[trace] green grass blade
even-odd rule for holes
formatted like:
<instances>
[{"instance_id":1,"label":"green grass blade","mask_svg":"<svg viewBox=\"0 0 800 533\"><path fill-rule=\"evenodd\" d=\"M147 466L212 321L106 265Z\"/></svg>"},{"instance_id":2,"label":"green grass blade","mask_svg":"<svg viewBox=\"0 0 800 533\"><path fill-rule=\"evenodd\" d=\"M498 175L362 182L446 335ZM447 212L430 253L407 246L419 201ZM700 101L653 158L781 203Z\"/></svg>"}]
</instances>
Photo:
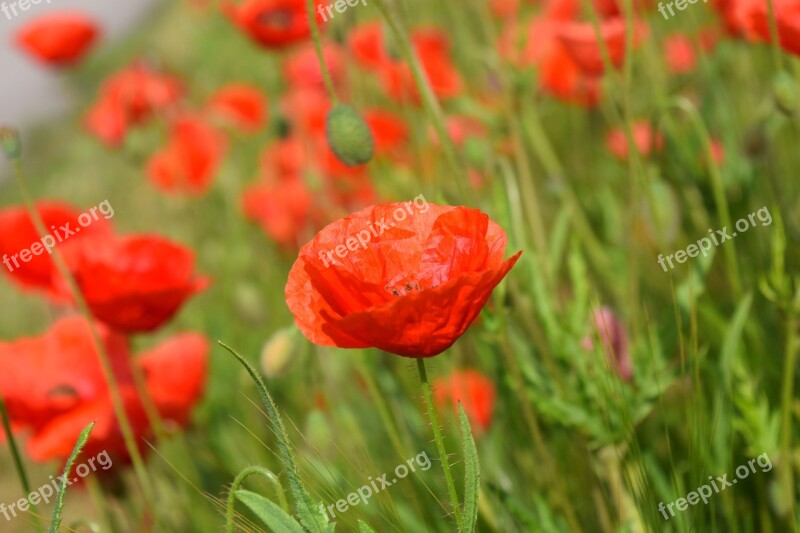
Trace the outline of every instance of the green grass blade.
<instances>
[{"instance_id":1,"label":"green grass blade","mask_svg":"<svg viewBox=\"0 0 800 533\"><path fill-rule=\"evenodd\" d=\"M464 507L462 517L462 522L459 529L462 533L470 533L475 530L478 514L478 502L480 483L480 468L478 454L469 421L461 403L459 401L459 416L463 442L463 452L465 464L465 492Z\"/></svg>"},{"instance_id":2,"label":"green grass blade","mask_svg":"<svg viewBox=\"0 0 800 533\"><path fill-rule=\"evenodd\" d=\"M67 484L65 480L69 475L76 459L84 447L96 422L91 422L80 434L71 454L68 459L61 477L62 482L59 486L55 505L53 511L50 529L50 533L57 533L59 529L62 519L61 515L64 503L64 498Z\"/></svg>"}]
</instances>

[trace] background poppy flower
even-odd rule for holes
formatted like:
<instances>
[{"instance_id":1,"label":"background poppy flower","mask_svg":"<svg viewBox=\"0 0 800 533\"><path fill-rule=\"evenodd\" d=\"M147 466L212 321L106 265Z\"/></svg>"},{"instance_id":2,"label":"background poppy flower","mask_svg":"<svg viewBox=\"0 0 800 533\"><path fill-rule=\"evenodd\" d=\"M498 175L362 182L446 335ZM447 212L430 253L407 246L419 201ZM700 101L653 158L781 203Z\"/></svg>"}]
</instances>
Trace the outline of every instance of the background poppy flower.
<instances>
[{"instance_id":1,"label":"background poppy flower","mask_svg":"<svg viewBox=\"0 0 800 533\"><path fill-rule=\"evenodd\" d=\"M653 128L649 122L645 121L637 121L632 126L632 136L638 152L644 156L648 156L655 151L659 151L663 148L664 140L662 134ZM610 132L606 138L606 145L610 152L619 159L626 160L629 156L629 149L627 139L625 133L620 129L615 129Z\"/></svg>"},{"instance_id":2,"label":"background poppy flower","mask_svg":"<svg viewBox=\"0 0 800 533\"><path fill-rule=\"evenodd\" d=\"M189 249L157 236L138 235L105 239L90 248L82 249L72 268L77 283L92 313L97 319L118 330L131 333L149 331L156 329L172 318L188 298L206 288L209 282L206 278L198 278L194 271L194 255Z\"/></svg>"},{"instance_id":3,"label":"background poppy flower","mask_svg":"<svg viewBox=\"0 0 800 533\"><path fill-rule=\"evenodd\" d=\"M594 27L588 23L571 22L560 25L557 35L566 50L583 72L590 76L599 76L603 74L605 67ZM621 16L601 22L600 33L607 49L610 61L614 67L620 67L625 60L625 21ZM632 50L646 37L648 32L646 24L641 21L634 21Z\"/></svg>"},{"instance_id":4,"label":"background poppy flower","mask_svg":"<svg viewBox=\"0 0 800 533\"><path fill-rule=\"evenodd\" d=\"M231 123L236 127L247 132L254 132L263 127L266 121L267 113L267 101L263 94L254 86L238 83L227 85L215 93L210 99L206 108L210 114Z\"/></svg>"},{"instance_id":5,"label":"background poppy flower","mask_svg":"<svg viewBox=\"0 0 800 533\"><path fill-rule=\"evenodd\" d=\"M22 289L42 291L48 296L56 300L64 300L65 296L60 291L63 283L52 258L42 246L33 247L42 241L25 207L11 207L0 210L0 226L3 230L0 234L0 257L9 261L0 266L0 270ZM36 204L36 208L51 236L57 241L56 247L65 257L68 262L79 248L94 238L110 237L112 231L110 223L104 218L100 217L84 227L78 223L78 218L82 213L66 203L55 201L41 201ZM30 261L24 262L19 255L24 250L29 250ZM73 234L64 240L67 231L61 231L66 225ZM54 237L55 232L61 239ZM38 250L39 254L32 254Z\"/></svg>"},{"instance_id":6,"label":"background poppy flower","mask_svg":"<svg viewBox=\"0 0 800 533\"><path fill-rule=\"evenodd\" d=\"M451 406L456 414L458 413L458 403L460 402L469 418L472 425L477 427L484 431L490 427L493 417L496 393L495 385L491 380L476 370L460 370L454 372L447 377L433 380L434 400L439 407Z\"/></svg>"},{"instance_id":7,"label":"background poppy flower","mask_svg":"<svg viewBox=\"0 0 800 533\"><path fill-rule=\"evenodd\" d=\"M630 381L633 376L632 362L628 345L628 335L622 323L608 307L603 307L592 314L592 332L582 340L583 348L589 350L594 348L594 340L599 335L603 350L611 362L612 368L623 380Z\"/></svg>"},{"instance_id":8,"label":"background poppy flower","mask_svg":"<svg viewBox=\"0 0 800 533\"><path fill-rule=\"evenodd\" d=\"M349 348L373 346L392 353L409 357L429 357L443 352L461 336L476 317L494 289L516 262L521 252L507 260L503 260L506 244L506 233L484 214L475 209L427 204L421 208L414 202L375 205L361 210L327 226L302 248L289 276L285 291L287 305L294 315L296 324L309 340L317 344ZM358 245L357 236L365 240L373 230L365 249ZM333 257L337 249L341 255Z\"/></svg>"},{"instance_id":9,"label":"background poppy flower","mask_svg":"<svg viewBox=\"0 0 800 533\"><path fill-rule=\"evenodd\" d=\"M307 39L310 35L310 30L305 0L246 0L239 4L227 3L223 4L223 11L234 24L242 30L256 43L267 48L281 48ZM316 16L318 24L320 17L318 13Z\"/></svg>"},{"instance_id":10,"label":"background poppy flower","mask_svg":"<svg viewBox=\"0 0 800 533\"><path fill-rule=\"evenodd\" d=\"M167 146L152 156L147 166L147 173L151 182L161 190L167 193L184 193L192 195L202 195L208 190L227 148L227 141L224 135L216 130L201 118L189 114L175 120L171 129L171 136Z\"/></svg>"},{"instance_id":11,"label":"background poppy flower","mask_svg":"<svg viewBox=\"0 0 800 533\"><path fill-rule=\"evenodd\" d=\"M54 66L64 66L72 64L81 59L95 40L98 34L98 28L92 20L80 13L64 12L44 15L31 21L21 28L17 34L17 42L24 50L44 63Z\"/></svg>"}]
</instances>

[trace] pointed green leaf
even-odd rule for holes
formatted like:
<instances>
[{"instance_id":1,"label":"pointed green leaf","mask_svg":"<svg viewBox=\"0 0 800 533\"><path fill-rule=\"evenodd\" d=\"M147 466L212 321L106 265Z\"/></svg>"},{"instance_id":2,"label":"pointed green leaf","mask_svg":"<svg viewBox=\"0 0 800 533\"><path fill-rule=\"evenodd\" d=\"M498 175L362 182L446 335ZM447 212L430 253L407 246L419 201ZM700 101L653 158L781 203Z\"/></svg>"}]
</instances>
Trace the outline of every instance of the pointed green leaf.
<instances>
[{"instance_id":1,"label":"pointed green leaf","mask_svg":"<svg viewBox=\"0 0 800 533\"><path fill-rule=\"evenodd\" d=\"M460 402L459 403L459 416L463 442L463 452L465 463L465 496L462 520L459 530L463 533L470 533L475 530L478 514L478 502L480 482L480 470L478 454L469 422L468 418Z\"/></svg>"},{"instance_id":2,"label":"pointed green leaf","mask_svg":"<svg viewBox=\"0 0 800 533\"><path fill-rule=\"evenodd\" d=\"M376 531L370 526L366 523L360 520L359 521L358 523L359 527L359 533L376 533Z\"/></svg>"},{"instance_id":3,"label":"pointed green leaf","mask_svg":"<svg viewBox=\"0 0 800 533\"><path fill-rule=\"evenodd\" d=\"M273 531L281 533L304 533L302 526L291 516L270 500L260 495L247 490L238 490L235 494L237 499L245 505L269 528Z\"/></svg>"}]
</instances>

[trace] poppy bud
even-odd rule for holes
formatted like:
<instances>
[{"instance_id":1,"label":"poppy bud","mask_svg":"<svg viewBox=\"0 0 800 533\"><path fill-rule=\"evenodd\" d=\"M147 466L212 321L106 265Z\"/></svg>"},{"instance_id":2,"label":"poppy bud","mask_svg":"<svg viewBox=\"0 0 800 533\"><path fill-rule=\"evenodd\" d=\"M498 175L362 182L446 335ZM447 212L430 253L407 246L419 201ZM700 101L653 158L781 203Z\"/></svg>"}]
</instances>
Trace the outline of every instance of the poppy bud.
<instances>
[{"instance_id":1,"label":"poppy bud","mask_svg":"<svg viewBox=\"0 0 800 533\"><path fill-rule=\"evenodd\" d=\"M792 115L798 108L798 86L792 77L785 72L780 72L773 81L773 94L778 108L788 115Z\"/></svg>"},{"instance_id":2,"label":"poppy bud","mask_svg":"<svg viewBox=\"0 0 800 533\"><path fill-rule=\"evenodd\" d=\"M0 129L0 147L8 160L11 161L18 159L22 152L22 146L19 134L15 127L3 126Z\"/></svg>"},{"instance_id":3,"label":"poppy bud","mask_svg":"<svg viewBox=\"0 0 800 533\"><path fill-rule=\"evenodd\" d=\"M299 331L294 326L290 326L277 331L269 340L265 345L261 353L261 368L263 373L269 378L275 378L284 374L292 363L299 348L298 339Z\"/></svg>"},{"instance_id":4,"label":"poppy bud","mask_svg":"<svg viewBox=\"0 0 800 533\"><path fill-rule=\"evenodd\" d=\"M326 132L328 142L336 157L347 166L355 166L366 163L373 157L374 143L371 130L357 111L351 107L343 104L338 104L329 111L326 120Z\"/></svg>"}]
</instances>

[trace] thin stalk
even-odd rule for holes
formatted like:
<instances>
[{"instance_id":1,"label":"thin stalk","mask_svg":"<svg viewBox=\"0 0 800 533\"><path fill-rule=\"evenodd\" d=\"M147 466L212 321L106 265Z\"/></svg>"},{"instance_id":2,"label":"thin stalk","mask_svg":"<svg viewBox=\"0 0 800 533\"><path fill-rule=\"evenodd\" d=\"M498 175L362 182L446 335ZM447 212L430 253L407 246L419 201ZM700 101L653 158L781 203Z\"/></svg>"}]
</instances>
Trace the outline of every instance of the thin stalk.
<instances>
[{"instance_id":1,"label":"thin stalk","mask_svg":"<svg viewBox=\"0 0 800 533\"><path fill-rule=\"evenodd\" d=\"M455 145L445 125L442 109L428 81L423 69L408 37L408 33L392 16L383 0L375 0L375 3L392 32L399 43L403 54L410 67L413 79L421 95L424 106L435 130L441 146L456 178L457 187L464 200L470 203L474 203L474 195L469 187L466 172L456 155Z\"/></svg>"},{"instance_id":2,"label":"thin stalk","mask_svg":"<svg viewBox=\"0 0 800 533\"><path fill-rule=\"evenodd\" d=\"M425 365L424 358L417 358L417 367L421 383L423 395L431 424L437 449L445 478L451 503L457 524L460 529L462 522L460 505L451 470L447 453L433 402L432 392L432 388L428 380Z\"/></svg>"},{"instance_id":3,"label":"thin stalk","mask_svg":"<svg viewBox=\"0 0 800 533\"><path fill-rule=\"evenodd\" d=\"M14 437L11 430L9 417L2 397L0 394L0 417L2 420L2 425L7 438L14 463L23 491L26 496L32 493L25 468ZM31 502L29 503L35 526L37 531L41 532L43 531L36 505Z\"/></svg>"},{"instance_id":4,"label":"thin stalk","mask_svg":"<svg viewBox=\"0 0 800 533\"><path fill-rule=\"evenodd\" d=\"M785 362L783 377L782 398L781 447L781 458L784 465L781 480L788 508L789 521L794 523L795 517L794 505L795 506L792 451L792 424L793 390L798 344L795 306L792 307L786 320L787 334ZM800 297L800 291L796 294Z\"/></svg>"},{"instance_id":5,"label":"thin stalk","mask_svg":"<svg viewBox=\"0 0 800 533\"><path fill-rule=\"evenodd\" d=\"M135 437L124 407L118 384L113 372L109 356L98 332L87 304L57 247L53 252L52 258L57 269L66 282L74 299L77 308L86 319L96 348L98 352L102 371L109 388L113 410L118 420L127 451L130 455L136 475L146 500L148 504L153 504L154 499L150 482L143 460L135 441ZM43 236L48 234L46 227L37 210L26 185L20 159L14 159L13 163L14 173L22 196L36 230L39 235Z\"/></svg>"},{"instance_id":6,"label":"thin stalk","mask_svg":"<svg viewBox=\"0 0 800 533\"><path fill-rule=\"evenodd\" d=\"M324 83L331 99L334 105L338 104L339 100L336 94L329 70L323 54L319 32L316 22L316 18L314 14L314 0L307 0L307 7L308 21L317 56L319 61Z\"/></svg>"}]
</instances>

